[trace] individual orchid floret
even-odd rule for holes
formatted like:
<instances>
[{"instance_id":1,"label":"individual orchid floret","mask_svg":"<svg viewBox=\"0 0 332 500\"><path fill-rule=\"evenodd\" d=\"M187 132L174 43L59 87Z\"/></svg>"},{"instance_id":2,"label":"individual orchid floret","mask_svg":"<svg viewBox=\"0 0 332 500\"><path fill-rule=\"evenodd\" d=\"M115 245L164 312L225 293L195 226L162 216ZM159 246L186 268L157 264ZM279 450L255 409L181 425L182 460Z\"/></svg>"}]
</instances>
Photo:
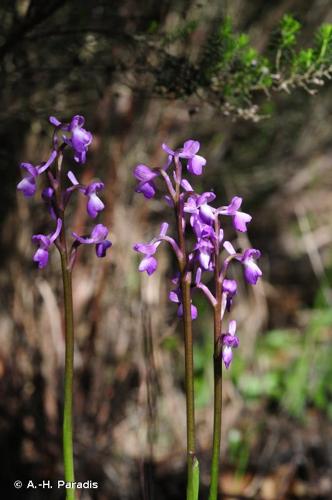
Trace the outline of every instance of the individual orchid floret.
<instances>
[{"instance_id":1,"label":"individual orchid floret","mask_svg":"<svg viewBox=\"0 0 332 500\"><path fill-rule=\"evenodd\" d=\"M103 210L105 206L101 199L100 199L96 193L104 188L104 183L99 181L95 181L91 183L87 186L80 185L76 177L72 171L68 171L68 177L72 183L74 187L77 187L84 195L88 197L87 210L89 217L96 218L99 212Z\"/></svg>"},{"instance_id":2,"label":"individual orchid floret","mask_svg":"<svg viewBox=\"0 0 332 500\"><path fill-rule=\"evenodd\" d=\"M27 171L27 175L17 184L17 189L23 193L25 197L31 197L35 194L36 190L36 180L39 174L38 172L38 168L28 163L21 163L20 167Z\"/></svg>"},{"instance_id":3,"label":"individual orchid floret","mask_svg":"<svg viewBox=\"0 0 332 500\"><path fill-rule=\"evenodd\" d=\"M222 215L228 215L232 216L233 224L235 229L241 232L247 232L247 225L252 219L251 215L238 211L242 203L242 198L236 196L232 198L231 202L228 206L218 209L218 213Z\"/></svg>"},{"instance_id":4,"label":"individual orchid floret","mask_svg":"<svg viewBox=\"0 0 332 500\"><path fill-rule=\"evenodd\" d=\"M76 241L81 244L96 244L96 253L97 257L105 257L107 249L111 247L112 243L107 238L109 232L106 226L102 224L97 224L93 229L90 236L80 236L74 232L72 234Z\"/></svg>"},{"instance_id":5,"label":"individual orchid floret","mask_svg":"<svg viewBox=\"0 0 332 500\"><path fill-rule=\"evenodd\" d=\"M257 284L258 278L262 276L262 271L258 266L255 261L261 257L261 252L256 249L247 249L243 254L241 261L244 267L244 272L247 282L253 285Z\"/></svg>"},{"instance_id":6,"label":"individual orchid floret","mask_svg":"<svg viewBox=\"0 0 332 500\"><path fill-rule=\"evenodd\" d=\"M232 348L237 348L239 344L239 338L235 335L236 329L236 322L237 321L233 320L229 322L228 332L221 335L222 349L222 359L227 370L228 369L233 359L233 355Z\"/></svg>"},{"instance_id":7,"label":"individual orchid floret","mask_svg":"<svg viewBox=\"0 0 332 500\"><path fill-rule=\"evenodd\" d=\"M213 224L215 217L216 209L210 206L208 203L214 200L217 196L212 192L205 192L200 195L194 194L188 197L188 199L184 205L184 212L187 213L192 214L190 222L193 227L195 221L198 217L200 221L205 224Z\"/></svg>"},{"instance_id":8,"label":"individual orchid floret","mask_svg":"<svg viewBox=\"0 0 332 500\"><path fill-rule=\"evenodd\" d=\"M224 279L222 285L222 290L225 295L226 301L226 309L229 313L231 308L233 299L234 297L237 293L237 284L236 280L230 279Z\"/></svg>"},{"instance_id":9,"label":"individual orchid floret","mask_svg":"<svg viewBox=\"0 0 332 500\"><path fill-rule=\"evenodd\" d=\"M156 187L153 181L159 174L159 173L153 170L147 166L143 164L138 164L134 171L134 175L139 182L135 190L137 192L143 194L145 198L150 199L154 197L156 192Z\"/></svg>"},{"instance_id":10,"label":"individual orchid floret","mask_svg":"<svg viewBox=\"0 0 332 500\"><path fill-rule=\"evenodd\" d=\"M262 276L262 271L258 266L255 261L261 257L261 252L256 249L249 249L245 250L242 254L236 252L233 246L229 241L225 241L223 246L227 252L243 264L245 277L248 283L254 285L258 282L258 278Z\"/></svg>"},{"instance_id":11,"label":"individual orchid floret","mask_svg":"<svg viewBox=\"0 0 332 500\"><path fill-rule=\"evenodd\" d=\"M203 168L206 164L206 159L201 156L196 154L200 150L200 145L199 141L188 140L184 143L183 147L175 151L172 150L169 146L164 143L162 147L165 152L172 157L176 157L183 158L188 160L187 167L189 172L195 175L201 175Z\"/></svg>"},{"instance_id":12,"label":"individual orchid floret","mask_svg":"<svg viewBox=\"0 0 332 500\"><path fill-rule=\"evenodd\" d=\"M154 238L150 243L136 243L133 247L134 250L141 253L145 255L138 268L140 272L146 271L149 276L153 274L156 271L158 264L157 260L153 256L156 252L158 247L163 239L166 235L168 227L168 223L164 222L166 223L162 223L160 233L158 238Z\"/></svg>"},{"instance_id":13,"label":"individual orchid floret","mask_svg":"<svg viewBox=\"0 0 332 500\"><path fill-rule=\"evenodd\" d=\"M84 164L86 160L86 155L88 148L92 141L92 134L83 128L85 120L83 116L75 115L71 120L69 124L60 122L57 118L53 117L54 116L49 117L49 121L56 127L64 131L67 131L71 133L70 137L63 136L64 142L71 147L74 151L74 158L77 163Z\"/></svg>"},{"instance_id":14,"label":"individual orchid floret","mask_svg":"<svg viewBox=\"0 0 332 500\"><path fill-rule=\"evenodd\" d=\"M169 300L174 303L179 304L177 312L177 316L179 317L183 317L183 309L182 296L180 288L178 288L169 292ZM191 308L191 316L192 320L196 319L198 315L198 312L196 306L194 306L191 302L190 310Z\"/></svg>"},{"instance_id":15,"label":"individual orchid floret","mask_svg":"<svg viewBox=\"0 0 332 500\"><path fill-rule=\"evenodd\" d=\"M56 228L54 232L48 235L38 234L32 236L32 240L40 246L35 253L33 259L34 262L38 263L38 268L44 268L48 264L49 256L49 249L58 237L60 233L62 226L62 222L60 218L58 218Z\"/></svg>"},{"instance_id":16,"label":"individual orchid floret","mask_svg":"<svg viewBox=\"0 0 332 500\"><path fill-rule=\"evenodd\" d=\"M194 248L196 257L198 261L200 266L205 270L213 271L214 265L214 259L215 245L217 238L214 229L210 226L202 223L197 219L194 225L194 230L196 234L197 238L197 242Z\"/></svg>"}]
</instances>

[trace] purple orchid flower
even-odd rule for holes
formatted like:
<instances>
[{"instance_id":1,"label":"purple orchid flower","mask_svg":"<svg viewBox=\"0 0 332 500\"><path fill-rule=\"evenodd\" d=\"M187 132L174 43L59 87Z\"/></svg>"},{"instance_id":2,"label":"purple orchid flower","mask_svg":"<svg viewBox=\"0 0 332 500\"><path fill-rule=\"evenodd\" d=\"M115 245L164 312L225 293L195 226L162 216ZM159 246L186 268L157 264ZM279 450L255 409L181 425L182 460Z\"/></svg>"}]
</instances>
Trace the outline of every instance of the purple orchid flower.
<instances>
[{"instance_id":1,"label":"purple orchid flower","mask_svg":"<svg viewBox=\"0 0 332 500\"><path fill-rule=\"evenodd\" d=\"M74 159L77 163L84 164L86 160L86 155L88 148L92 141L92 134L83 128L85 121L84 117L80 115L75 115L71 120L70 124L63 123L53 116L50 116L49 119L50 123L64 131L72 132L70 138L63 136L64 142L71 147L74 151Z\"/></svg>"},{"instance_id":2,"label":"purple orchid flower","mask_svg":"<svg viewBox=\"0 0 332 500\"><path fill-rule=\"evenodd\" d=\"M183 307L182 296L180 288L178 288L169 292L169 300L174 303L179 304L177 312L177 316L179 317L183 317ZM198 314L197 308L191 302L191 317L193 320L197 318Z\"/></svg>"},{"instance_id":3,"label":"purple orchid flower","mask_svg":"<svg viewBox=\"0 0 332 500\"><path fill-rule=\"evenodd\" d=\"M216 209L210 206L208 203L214 200L217 196L212 192L205 192L200 195L194 194L188 198L184 205L184 212L192 214L191 221L190 220L192 227L198 216L200 222L207 224L212 225L215 219Z\"/></svg>"},{"instance_id":4,"label":"purple orchid flower","mask_svg":"<svg viewBox=\"0 0 332 500\"><path fill-rule=\"evenodd\" d=\"M158 264L157 260L153 256L156 252L158 247L163 239L166 235L169 224L165 222L161 224L161 228L160 233L158 238L154 238L150 243L136 243L133 247L134 250L141 253L145 255L138 268L140 272L146 271L149 276L153 274L156 271Z\"/></svg>"},{"instance_id":5,"label":"purple orchid flower","mask_svg":"<svg viewBox=\"0 0 332 500\"><path fill-rule=\"evenodd\" d=\"M254 261L261 257L261 252L256 249L247 249L243 254L241 261L244 267L244 271L245 277L248 283L255 285L258 280L258 278L262 276L262 271Z\"/></svg>"},{"instance_id":6,"label":"purple orchid flower","mask_svg":"<svg viewBox=\"0 0 332 500\"><path fill-rule=\"evenodd\" d=\"M194 223L193 228L197 238L197 242L194 247L195 255L196 260L198 260L199 264L204 270L213 271L214 267L214 255L217 238L214 228L212 226L205 224L200 221L199 217L197 217ZM223 232L221 231L219 235L219 241L221 241L223 237Z\"/></svg>"},{"instance_id":7,"label":"purple orchid flower","mask_svg":"<svg viewBox=\"0 0 332 500\"><path fill-rule=\"evenodd\" d=\"M256 249L249 249L245 250L242 254L237 254L233 246L229 241L224 241L224 247L229 254L235 256L236 260L240 261L243 264L245 277L248 283L254 285L258 282L258 278L262 276L262 271L258 266L255 261L261 257L261 252Z\"/></svg>"},{"instance_id":8,"label":"purple orchid flower","mask_svg":"<svg viewBox=\"0 0 332 500\"><path fill-rule=\"evenodd\" d=\"M226 309L229 313L231 308L233 299L234 297L237 293L237 284L236 280L230 279L224 279L222 285L222 290L226 297Z\"/></svg>"},{"instance_id":9,"label":"purple orchid flower","mask_svg":"<svg viewBox=\"0 0 332 500\"><path fill-rule=\"evenodd\" d=\"M36 180L38 176L38 168L28 163L21 163L20 167L26 170L28 174L19 182L17 186L17 190L22 191L25 197L33 197L36 191Z\"/></svg>"},{"instance_id":10,"label":"purple orchid flower","mask_svg":"<svg viewBox=\"0 0 332 500\"><path fill-rule=\"evenodd\" d=\"M169 156L173 157L177 156L188 160L187 168L189 172L195 175L201 175L203 168L206 164L206 159L202 156L195 154L200 150L200 145L199 141L188 140L184 143L183 147L178 150L174 151L166 144L162 144L163 149Z\"/></svg>"},{"instance_id":11,"label":"purple orchid flower","mask_svg":"<svg viewBox=\"0 0 332 500\"><path fill-rule=\"evenodd\" d=\"M92 230L91 235L86 237L87 236L80 236L76 233L72 231L72 235L78 243L83 244L96 244L96 255L100 258L105 257L107 249L111 247L112 243L107 238L109 232L106 226L102 224L97 224Z\"/></svg>"},{"instance_id":12,"label":"purple orchid flower","mask_svg":"<svg viewBox=\"0 0 332 500\"><path fill-rule=\"evenodd\" d=\"M104 189L104 183L99 181L95 181L86 186L81 185L72 171L69 171L67 175L73 186L80 190L84 195L88 197L87 210L89 217L96 218L99 212L103 210L105 206L101 199L97 196L96 192L100 191L100 190Z\"/></svg>"},{"instance_id":13,"label":"purple orchid flower","mask_svg":"<svg viewBox=\"0 0 332 500\"><path fill-rule=\"evenodd\" d=\"M62 222L60 218L58 218L56 228L54 232L48 235L38 234L32 236L32 240L40 246L35 253L33 259L34 262L38 263L38 268L44 268L48 264L49 256L49 249L58 237L60 233L62 226Z\"/></svg>"},{"instance_id":14,"label":"purple orchid flower","mask_svg":"<svg viewBox=\"0 0 332 500\"><path fill-rule=\"evenodd\" d=\"M242 202L242 198L235 195L232 199L230 204L226 207L222 207L217 211L219 214L232 216L233 221L233 225L235 229L241 232L246 232L247 228L246 225L253 219L250 215L245 213L238 210L241 206Z\"/></svg>"},{"instance_id":15,"label":"purple orchid flower","mask_svg":"<svg viewBox=\"0 0 332 500\"><path fill-rule=\"evenodd\" d=\"M237 321L233 320L229 322L228 332L221 335L221 339L223 348L222 351L222 359L227 370L232 362L233 357L232 348L237 348L239 344L239 338L235 335L236 329L236 322Z\"/></svg>"},{"instance_id":16,"label":"purple orchid flower","mask_svg":"<svg viewBox=\"0 0 332 500\"><path fill-rule=\"evenodd\" d=\"M134 175L139 182L135 190L137 192L143 194L145 198L150 199L154 197L156 193L156 187L153 181L157 176L158 178L159 173L154 171L144 164L140 164L136 166L134 171Z\"/></svg>"},{"instance_id":17,"label":"purple orchid flower","mask_svg":"<svg viewBox=\"0 0 332 500\"><path fill-rule=\"evenodd\" d=\"M42 173L48 169L53 162L56 157L57 153L53 150L49 158L46 162L42 162L39 166L34 166L29 163L21 163L20 167L26 170L28 174L18 183L17 188L20 191L22 191L25 197L31 197L35 194L37 186L37 177Z\"/></svg>"}]
</instances>

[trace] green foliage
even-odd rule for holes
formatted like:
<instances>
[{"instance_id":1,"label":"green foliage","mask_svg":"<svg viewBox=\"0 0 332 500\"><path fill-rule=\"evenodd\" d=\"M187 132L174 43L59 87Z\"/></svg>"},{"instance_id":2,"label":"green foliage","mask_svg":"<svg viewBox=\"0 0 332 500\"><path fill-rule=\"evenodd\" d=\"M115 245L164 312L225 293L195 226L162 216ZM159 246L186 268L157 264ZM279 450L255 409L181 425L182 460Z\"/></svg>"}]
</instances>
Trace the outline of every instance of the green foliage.
<instances>
[{"instance_id":1,"label":"green foliage","mask_svg":"<svg viewBox=\"0 0 332 500\"><path fill-rule=\"evenodd\" d=\"M297 35L299 34L301 27L300 23L292 16L286 13L282 19L280 25L280 48L284 49L288 49L292 47L296 44L297 39Z\"/></svg>"},{"instance_id":2,"label":"green foliage","mask_svg":"<svg viewBox=\"0 0 332 500\"><path fill-rule=\"evenodd\" d=\"M191 20L186 22L182 25L178 27L177 27L172 31L167 33L163 38L162 36L162 45L166 45L171 44L177 41L186 41L189 36L197 29L198 25L199 24L197 20Z\"/></svg>"},{"instance_id":3,"label":"green foliage","mask_svg":"<svg viewBox=\"0 0 332 500\"><path fill-rule=\"evenodd\" d=\"M258 95L262 92L269 97L272 92L284 91L288 92L299 87L312 94L328 79L332 78L332 25L326 23L320 27L314 37L313 47L303 48L297 46L302 25L291 14L286 14L280 22L274 50L267 55L259 54L251 44L247 34L235 32L231 18L227 17L214 28L201 48L194 62L185 55L187 46L183 45L183 55L171 55L170 52L161 53L161 58L158 62L156 85L157 92L183 98L195 94L217 106L226 114L233 114L256 120L260 117L256 101ZM173 41L182 40L198 26L197 21L185 24L164 38L170 48Z\"/></svg>"},{"instance_id":4,"label":"green foliage","mask_svg":"<svg viewBox=\"0 0 332 500\"><path fill-rule=\"evenodd\" d=\"M332 417L331 389L332 377L332 366L330 361L332 354L332 346L326 342L327 334L332 327L332 311L326 308L313 311L311 318L306 329L303 333L289 330L272 330L258 340L255 356L255 364L250 374L249 367L244 364L242 360L235 358L232 368L232 377L243 395L248 401L264 398L276 401L293 416L302 419L305 414L306 405L310 404L325 412L328 416Z\"/></svg>"},{"instance_id":5,"label":"green foliage","mask_svg":"<svg viewBox=\"0 0 332 500\"><path fill-rule=\"evenodd\" d=\"M234 464L236 467L236 475L242 475L246 471L249 460L250 450L250 443L247 435L240 430L235 428L231 428L228 434L228 457L230 464Z\"/></svg>"}]
</instances>

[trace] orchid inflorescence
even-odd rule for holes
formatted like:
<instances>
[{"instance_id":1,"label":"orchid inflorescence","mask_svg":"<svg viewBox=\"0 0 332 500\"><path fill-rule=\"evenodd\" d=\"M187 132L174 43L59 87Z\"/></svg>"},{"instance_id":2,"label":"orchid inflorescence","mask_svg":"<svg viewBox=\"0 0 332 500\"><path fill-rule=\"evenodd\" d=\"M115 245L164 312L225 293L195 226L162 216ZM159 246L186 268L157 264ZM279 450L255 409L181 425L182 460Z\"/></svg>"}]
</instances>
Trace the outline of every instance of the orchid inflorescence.
<instances>
[{"instance_id":1,"label":"orchid inflorescence","mask_svg":"<svg viewBox=\"0 0 332 500\"><path fill-rule=\"evenodd\" d=\"M69 148L73 151L75 163L85 164L87 150L92 141L92 134L83 128L85 119L79 115L75 115L69 123L64 123L52 116L48 119L54 127L51 153L47 161L35 166L29 163L21 163L21 168L26 171L26 176L17 184L17 189L23 193L25 197L33 197L37 190L37 182L43 173L47 175L47 186L42 191L41 196L55 224L55 230L49 235L39 234L33 235L32 240L39 246L33 257L39 268L45 268L49 260L49 251L54 243L60 250L65 251L66 241L64 230L64 213L74 191L80 191L87 199L87 214L94 219L104 208L104 204L97 194L105 185L99 181L95 181L86 186L80 183L72 171L68 171L66 177L63 173L62 168L63 152L65 148ZM72 268L78 246L82 244L95 244L97 257L104 257L111 243L107 238L109 230L102 224L96 224L89 235L79 235L74 232L70 233L74 239L68 259L70 269Z\"/></svg>"},{"instance_id":2,"label":"orchid inflorescence","mask_svg":"<svg viewBox=\"0 0 332 500\"><path fill-rule=\"evenodd\" d=\"M234 196L229 205L217 207L210 205L217 198L214 192L197 193L183 174L184 165L190 174L201 175L206 164L206 159L197 154L200 148L200 142L188 139L180 149L174 151L165 144L161 146L168 156L165 164L160 168L151 168L141 163L135 168L134 175L139 182L135 190L151 200L157 193L157 179L164 179L167 193L164 198L168 206L173 208L180 219L178 226L178 238L173 238L167 234L169 223L163 222L158 236L148 243L136 243L133 249L145 255L139 266L139 271L146 271L149 276L156 271L158 264L155 255L162 240L168 242L176 255L181 273L189 278L191 293L195 289L199 289L205 294L212 306L216 309L219 296L221 320L226 311L230 312L233 300L237 292L237 281L226 276L231 262L236 261L243 265L245 279L250 284L256 284L262 273L256 262L261 255L259 250L250 248L243 251L236 251L231 242L224 239L224 232L220 222L222 217L229 217L235 230L241 232L247 232L247 224L253 219L250 215L241 211L242 198ZM239 340L236 334L236 321L232 320L225 332L219 331L218 338L219 352L226 368L230 366L233 354L231 349L239 346ZM172 280L176 287L169 295L170 300L178 304L178 317L183 316L182 294L178 275ZM202 280L205 274L213 273L216 277L214 294ZM191 303L191 318L195 319L198 313L196 307ZM194 242L187 251L189 231Z\"/></svg>"}]
</instances>

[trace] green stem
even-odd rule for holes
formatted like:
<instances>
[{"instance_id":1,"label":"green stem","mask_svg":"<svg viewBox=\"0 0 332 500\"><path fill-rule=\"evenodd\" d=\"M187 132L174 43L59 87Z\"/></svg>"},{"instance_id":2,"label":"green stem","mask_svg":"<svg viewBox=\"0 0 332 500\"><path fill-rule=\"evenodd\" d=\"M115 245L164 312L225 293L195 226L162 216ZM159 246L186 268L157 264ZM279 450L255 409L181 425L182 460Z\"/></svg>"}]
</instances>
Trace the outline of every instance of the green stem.
<instances>
[{"instance_id":1,"label":"green stem","mask_svg":"<svg viewBox=\"0 0 332 500\"><path fill-rule=\"evenodd\" d=\"M197 500L198 496L198 462L195 453L195 438L194 381L193 358L193 342L192 329L191 306L191 293L190 289L191 283L191 273L187 271L187 258L184 231L182 224L182 205L180 199L181 164L176 157L177 173L177 178L175 206L175 213L177 224L178 241L181 252L181 258L179 259L180 279L180 285L182 298L183 312L183 326L185 350L185 378L186 400L186 415L187 437L187 492L186 496L187 500Z\"/></svg>"},{"instance_id":2,"label":"green stem","mask_svg":"<svg viewBox=\"0 0 332 500\"><path fill-rule=\"evenodd\" d=\"M214 308L214 355L213 359L214 363L214 413L213 436L213 444L211 468L211 475L209 496L209 500L217 500L218 495L220 456L221 432L222 410L222 365L220 357L219 340L221 332L222 320L221 314L222 308L222 279L220 276L220 267L219 244L216 242L215 263L215 284L216 304ZM215 222L215 232L218 236L220 230L218 218Z\"/></svg>"},{"instance_id":3,"label":"green stem","mask_svg":"<svg viewBox=\"0 0 332 500\"><path fill-rule=\"evenodd\" d=\"M193 345L192 330L191 307L190 282L186 276L181 276L181 286L184 316L183 317L185 349L185 376L186 398L186 413L187 435L187 500L196 500L194 490L194 467L196 458L195 455L195 423L194 400L194 384L193 361Z\"/></svg>"},{"instance_id":4,"label":"green stem","mask_svg":"<svg viewBox=\"0 0 332 500\"><path fill-rule=\"evenodd\" d=\"M68 268L68 260L66 251L60 251L63 283L64 297L65 321L65 367L64 390L64 403L63 426L63 448L64 462L65 482L74 482L73 444L73 388L74 336L73 313L72 282L71 272ZM66 500L75 500L75 490L70 488L66 490Z\"/></svg>"}]
</instances>

